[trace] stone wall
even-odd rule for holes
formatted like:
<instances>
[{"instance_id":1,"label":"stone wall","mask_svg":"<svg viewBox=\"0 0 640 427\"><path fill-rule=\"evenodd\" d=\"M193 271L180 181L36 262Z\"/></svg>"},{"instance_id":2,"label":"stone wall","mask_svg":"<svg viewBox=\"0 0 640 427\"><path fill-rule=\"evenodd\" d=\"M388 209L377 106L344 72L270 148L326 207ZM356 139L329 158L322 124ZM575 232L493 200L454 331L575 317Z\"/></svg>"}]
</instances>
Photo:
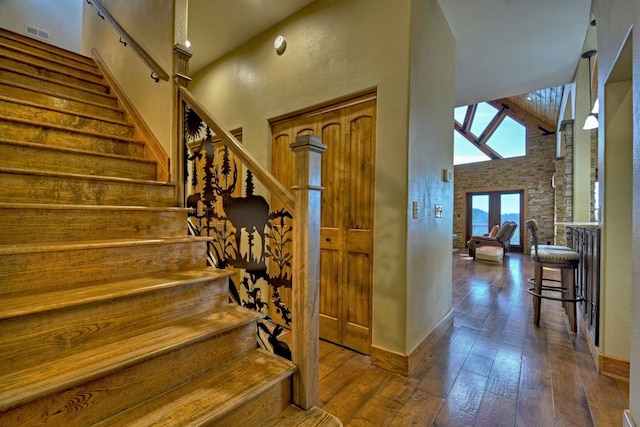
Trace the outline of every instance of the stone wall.
<instances>
[{"instance_id":1,"label":"stone wall","mask_svg":"<svg viewBox=\"0 0 640 427\"><path fill-rule=\"evenodd\" d=\"M466 244L464 220L465 216L465 193L471 191L524 189L526 198L523 216L524 220L531 218L537 219L540 227L539 238L541 243L554 242L554 218L555 193L552 185L552 181L555 171L556 135L541 136L538 132L527 130L527 143L526 156L455 166L454 171L454 228L453 233L458 236L454 241L454 248L465 248ZM528 247L528 242L524 241L524 247Z\"/></svg>"}]
</instances>

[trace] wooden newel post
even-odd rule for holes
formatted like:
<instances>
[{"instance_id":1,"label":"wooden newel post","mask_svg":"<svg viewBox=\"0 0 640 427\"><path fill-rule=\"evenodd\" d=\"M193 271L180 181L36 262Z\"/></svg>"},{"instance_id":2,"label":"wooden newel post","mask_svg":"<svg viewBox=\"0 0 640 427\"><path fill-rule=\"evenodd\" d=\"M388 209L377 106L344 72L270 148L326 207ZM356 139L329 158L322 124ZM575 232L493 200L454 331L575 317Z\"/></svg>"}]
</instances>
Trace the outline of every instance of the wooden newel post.
<instances>
[{"instance_id":1,"label":"wooden newel post","mask_svg":"<svg viewBox=\"0 0 640 427\"><path fill-rule=\"evenodd\" d=\"M182 87L187 88L191 79L188 75L188 69L189 61L192 55L184 45L176 44L173 49L174 59L174 73L173 77L174 83L174 115L176 134L174 135L175 141L172 154L173 164L171 168L172 177L171 181L176 184L175 199L178 206L185 207L185 178L186 172L184 169L185 162L184 155L184 109L178 93L178 88Z\"/></svg>"},{"instance_id":2,"label":"wooden newel post","mask_svg":"<svg viewBox=\"0 0 640 427\"><path fill-rule=\"evenodd\" d=\"M293 403L302 409L307 410L318 404L319 326L320 239L320 222L321 200L321 157L326 148L319 137L311 135L298 136L290 146L295 154L296 176L295 184L292 189L295 200L294 218L295 218L292 303L293 313L293 362L300 368L293 380Z\"/></svg>"}]
</instances>

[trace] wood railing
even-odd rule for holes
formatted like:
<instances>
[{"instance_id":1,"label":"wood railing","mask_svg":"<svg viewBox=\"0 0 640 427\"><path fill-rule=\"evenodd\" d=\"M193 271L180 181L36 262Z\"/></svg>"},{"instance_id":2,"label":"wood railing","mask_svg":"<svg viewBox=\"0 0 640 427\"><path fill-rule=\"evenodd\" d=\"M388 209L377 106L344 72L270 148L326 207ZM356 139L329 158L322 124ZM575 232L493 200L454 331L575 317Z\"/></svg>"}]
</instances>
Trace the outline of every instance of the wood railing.
<instances>
[{"instance_id":1,"label":"wood railing","mask_svg":"<svg viewBox=\"0 0 640 427\"><path fill-rule=\"evenodd\" d=\"M287 307L276 305L286 321L291 320L292 346L292 361L299 367L293 381L293 403L306 410L318 404L319 286L320 252L321 155L326 148L317 137L310 135L298 137L291 147L295 154L296 180L291 193L228 131L200 104L185 87L177 89L181 147L178 147L178 160L182 166L178 179L185 184L180 203L192 209L192 215L204 224L198 230L219 240L212 249L218 259L215 266L244 268L251 272L242 280L245 290L250 296L252 308L259 309L266 304L253 287L257 279L262 279L277 291L286 282L291 289L291 313L287 319ZM265 192L271 194L282 206L281 210L271 211L265 199L255 193L253 177L257 178ZM239 195L238 178L239 168L246 172L244 195ZM278 274L267 273L267 263L274 264ZM204 171L196 172L195 162L204 162ZM257 218L252 224L248 217Z\"/></svg>"},{"instance_id":2,"label":"wood railing","mask_svg":"<svg viewBox=\"0 0 640 427\"><path fill-rule=\"evenodd\" d=\"M87 3L90 4L97 9L100 17L107 20L118 34L123 45L130 47L133 51L151 71L151 78L158 82L159 80L168 81L169 79L169 75L135 40L118 22L110 13L101 0L87 0Z\"/></svg>"}]
</instances>

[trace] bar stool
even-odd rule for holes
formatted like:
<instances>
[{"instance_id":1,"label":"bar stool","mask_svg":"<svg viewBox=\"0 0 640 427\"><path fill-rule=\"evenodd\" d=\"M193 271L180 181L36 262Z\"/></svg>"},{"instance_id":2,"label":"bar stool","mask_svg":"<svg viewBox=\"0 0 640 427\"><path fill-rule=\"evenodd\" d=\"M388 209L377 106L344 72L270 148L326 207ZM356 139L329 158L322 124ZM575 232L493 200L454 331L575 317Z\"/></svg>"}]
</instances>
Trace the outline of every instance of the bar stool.
<instances>
[{"instance_id":1,"label":"bar stool","mask_svg":"<svg viewBox=\"0 0 640 427\"><path fill-rule=\"evenodd\" d=\"M556 249L538 244L537 229L535 220L527 220L525 225L531 237L533 244L531 256L534 262L534 286L527 291L533 296L534 324L539 327L540 317L541 299L547 299L561 301L569 320L570 327L572 332L577 333L576 310L576 303L585 299L576 295L575 278L575 273L580 261L580 254L574 251L563 249ZM543 267L557 268L561 270L560 286L543 286ZM543 291L559 292L564 296L558 297L544 295Z\"/></svg>"},{"instance_id":2,"label":"bar stool","mask_svg":"<svg viewBox=\"0 0 640 427\"><path fill-rule=\"evenodd\" d=\"M574 251L572 247L557 245L538 245L538 249L564 250L570 251ZM536 230L536 235L539 228L537 220L533 219L530 219L531 225ZM542 281L560 282L560 280L554 279L545 278L543 277ZM530 277L528 280L529 284L535 285L534 277ZM533 246L531 248L531 253L533 254L535 250Z\"/></svg>"}]
</instances>

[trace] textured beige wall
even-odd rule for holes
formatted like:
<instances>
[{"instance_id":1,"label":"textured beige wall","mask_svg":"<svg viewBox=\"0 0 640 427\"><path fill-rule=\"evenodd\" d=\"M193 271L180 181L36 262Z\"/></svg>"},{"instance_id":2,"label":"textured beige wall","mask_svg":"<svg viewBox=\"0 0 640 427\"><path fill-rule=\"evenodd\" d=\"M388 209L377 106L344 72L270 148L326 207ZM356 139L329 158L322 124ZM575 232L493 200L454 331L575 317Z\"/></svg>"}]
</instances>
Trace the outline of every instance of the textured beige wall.
<instances>
[{"instance_id":1,"label":"textured beige wall","mask_svg":"<svg viewBox=\"0 0 640 427\"><path fill-rule=\"evenodd\" d=\"M56 46L79 53L81 49L82 11L82 1L76 0L0 0L0 27L8 29L17 33L26 35L26 25L30 25L42 30L48 31L50 35L49 43Z\"/></svg>"},{"instance_id":2,"label":"textured beige wall","mask_svg":"<svg viewBox=\"0 0 640 427\"><path fill-rule=\"evenodd\" d=\"M437 313L417 319L420 331L407 336L407 316L408 264L429 260L431 266L450 266L451 255L445 250L427 254L428 247L417 248L420 252L407 259L408 156L409 88L411 5L409 0L389 2L362 0L337 1L333 0L320 0L252 40L244 46L198 73L190 86L193 93L227 129L242 127L244 143L263 164L269 165L271 138L268 119L373 88L378 89L377 118L374 283L373 308L373 345L404 354L412 347L416 336L433 328L434 319L450 301L450 275L432 272L429 307L438 307ZM424 99L430 105L422 110L447 118L436 125L436 135L447 134L450 140L452 101L442 104L438 98L428 98L421 93L417 99ZM423 27L430 34L439 34L444 26L434 1L430 1L419 8L425 15L432 10L436 16L420 18L423 24L438 24L436 31ZM273 47L273 40L279 33L288 38L287 50L279 57ZM445 232L438 227L436 240L446 236L439 246L451 245L450 228ZM448 99L453 97L453 84L448 89L442 83L441 95ZM451 162L447 154L439 154L438 168ZM449 140L437 139L429 142L432 147L450 144ZM446 52L451 56L446 64L452 62L453 48L448 38L442 37L448 44ZM439 36L428 47L436 50L445 48L435 46ZM441 82L448 83L448 75ZM453 74L448 64L446 71Z\"/></svg>"},{"instance_id":3,"label":"textured beige wall","mask_svg":"<svg viewBox=\"0 0 640 427\"><path fill-rule=\"evenodd\" d=\"M574 128L574 168L573 181L574 185L573 190L573 221L580 222L587 222L591 221L591 136L592 131L583 129L584 120L590 112L590 103L589 92L590 88L589 75L589 64L587 60L581 60L578 64L578 68L576 78L576 86L575 109L576 125ZM594 59L592 57L592 67Z\"/></svg>"},{"instance_id":4,"label":"textured beige wall","mask_svg":"<svg viewBox=\"0 0 640 427\"><path fill-rule=\"evenodd\" d=\"M626 360L630 360L630 352L632 265L633 260L631 252L632 238L629 232L632 222L632 130L632 104L631 81L608 84L605 90L607 104L603 105L606 123L603 166L600 171L604 185L602 211L603 232L602 237L601 307L603 315L601 326L602 338L599 346L603 354Z\"/></svg>"},{"instance_id":5,"label":"textured beige wall","mask_svg":"<svg viewBox=\"0 0 640 427\"><path fill-rule=\"evenodd\" d=\"M91 57L91 49L96 48L107 65L145 120L166 151L171 154L173 101L173 87L171 82L162 81L155 83L150 77L150 71L128 46L124 47L119 41L119 37L108 22L99 17L95 8L84 1L82 53ZM172 74L173 61L172 56L174 19L173 1L169 3L150 0L103 0L105 6L121 25L150 55L168 74Z\"/></svg>"},{"instance_id":6,"label":"textured beige wall","mask_svg":"<svg viewBox=\"0 0 640 427\"><path fill-rule=\"evenodd\" d=\"M443 318L452 308L452 280L451 259L453 207L453 182L442 182L442 169L453 170L453 147L452 116L454 105L454 66L455 40L436 0L412 2L411 15L411 48L410 85L408 198L406 202L407 220L407 343L406 352L410 353ZM443 218L435 218L435 205L443 206ZM418 218L413 218L412 205L414 201L418 204Z\"/></svg>"},{"instance_id":7,"label":"textured beige wall","mask_svg":"<svg viewBox=\"0 0 640 427\"><path fill-rule=\"evenodd\" d=\"M606 154L606 146L615 147L617 137L626 139L631 145L631 159L626 159L629 170L626 184L621 184L631 191L620 205L625 209L630 206L630 223L625 224L626 231L630 232L629 241L619 245L618 249L622 255L630 256L631 264L631 272L630 283L620 285L613 282L604 282L602 287L614 287L615 298L625 298L624 309L626 314L617 313L621 308L615 306L614 301L604 301L605 306L601 315L601 326L604 330L604 351L630 341L629 356L631 369L630 388L630 405L631 413L637 424L640 420L640 327L640 289L637 285L640 281L640 237L640 134L637 127L640 122L640 34L640 3L636 0L620 0L616 2L605 0L593 0L593 10L597 23L598 79L601 116L598 137L600 152ZM619 112L611 111L616 103L624 102L624 97L614 101L613 93L604 98L604 86L611 75L620 53L627 40L632 49L629 64L625 66L629 73L629 94L632 108L626 115L632 121L624 125L627 129L631 126L632 134L620 135L615 132L616 121L620 119ZM607 240L607 207L603 206L602 218L605 225L603 232L603 239ZM601 167L599 178L603 178L602 166L605 161L600 155ZM606 202L606 187L601 191L602 200ZM613 263L608 266L605 259L603 268L615 267ZM603 288L603 296L608 291ZM628 319L620 319L621 314ZM607 107L606 102L613 104ZM626 294L620 296L620 291Z\"/></svg>"}]
</instances>

